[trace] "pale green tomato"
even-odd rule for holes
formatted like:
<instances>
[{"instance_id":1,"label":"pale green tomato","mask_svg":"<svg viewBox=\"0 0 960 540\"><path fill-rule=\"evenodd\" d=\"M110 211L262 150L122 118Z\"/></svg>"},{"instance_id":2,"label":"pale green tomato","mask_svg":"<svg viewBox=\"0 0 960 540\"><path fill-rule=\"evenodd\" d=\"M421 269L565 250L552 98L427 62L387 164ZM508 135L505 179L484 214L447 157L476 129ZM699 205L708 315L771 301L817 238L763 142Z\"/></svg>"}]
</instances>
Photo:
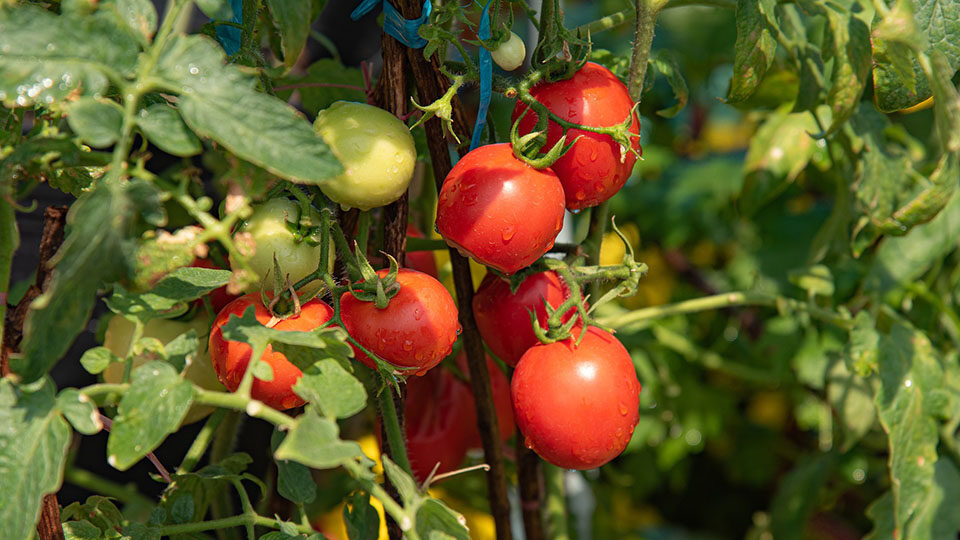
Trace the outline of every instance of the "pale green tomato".
<instances>
[{"instance_id":1,"label":"pale green tomato","mask_svg":"<svg viewBox=\"0 0 960 540\"><path fill-rule=\"evenodd\" d=\"M275 255L285 278L288 274L291 284L295 283L313 272L318 268L321 253L319 228L314 235L298 239L296 231L301 215L301 207L297 202L283 198L275 198L254 207L251 217L241 226L240 231L250 233L256 246L254 254L249 258L249 264L260 280L271 275L266 284L266 290L273 290L274 260ZM311 207L309 219L310 225L305 225L300 229L306 233L311 226L318 228L321 222L320 213ZM259 282L247 291L252 292L259 290ZM333 251L331 248L330 266L327 271L332 271ZM232 257L230 261L232 268L237 268L236 262Z\"/></svg>"},{"instance_id":2,"label":"pale green tomato","mask_svg":"<svg viewBox=\"0 0 960 540\"><path fill-rule=\"evenodd\" d=\"M313 127L330 147L344 167L344 173L320 184L320 189L331 199L345 208L358 208L363 210L386 205L398 199L406 190L412 178L417 156L413 137L403 122L385 110L362 103L338 101L318 114Z\"/></svg>"},{"instance_id":3,"label":"pale green tomato","mask_svg":"<svg viewBox=\"0 0 960 540\"><path fill-rule=\"evenodd\" d=\"M524 41L515 33L511 32L508 40L500 44L495 50L491 51L491 55L494 62L501 68L506 71L513 71L520 67L523 63L526 54Z\"/></svg>"},{"instance_id":4,"label":"pale green tomato","mask_svg":"<svg viewBox=\"0 0 960 540\"><path fill-rule=\"evenodd\" d=\"M191 358L184 374L186 378L201 388L210 390L225 391L224 387L219 381L210 360L207 343L210 328L206 317L199 316L189 321L162 319L151 319L144 326L142 337L155 338L165 345L192 329L196 331L199 339L196 354ZM118 357L124 358L130 346L135 327L134 323L121 316L117 315L111 318L105 334L104 346ZM117 362L109 365L103 373L104 382L114 384L122 382L125 362ZM202 419L213 412L214 408L207 406L192 406L182 424L189 424ZM134 360L131 372L147 361L146 357Z\"/></svg>"}]
</instances>

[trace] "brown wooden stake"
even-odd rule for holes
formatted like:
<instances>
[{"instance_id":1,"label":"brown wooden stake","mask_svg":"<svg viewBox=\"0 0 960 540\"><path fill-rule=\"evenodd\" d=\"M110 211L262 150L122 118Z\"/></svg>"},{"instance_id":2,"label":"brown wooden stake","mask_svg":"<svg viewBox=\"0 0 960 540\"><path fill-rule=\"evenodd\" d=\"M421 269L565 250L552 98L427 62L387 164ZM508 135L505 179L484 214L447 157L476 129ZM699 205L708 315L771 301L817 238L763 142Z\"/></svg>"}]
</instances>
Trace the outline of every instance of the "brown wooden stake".
<instances>
[{"instance_id":1,"label":"brown wooden stake","mask_svg":"<svg viewBox=\"0 0 960 540\"><path fill-rule=\"evenodd\" d=\"M376 105L398 116L402 116L407 108L406 84L408 67L403 46L385 32L382 36L382 49L383 67L374 92L374 100ZM408 198L405 193L400 199L384 207L382 216L384 223L383 252L393 257L402 266L405 261L405 247L408 210ZM405 395L402 391L393 397L401 432L405 434ZM398 523L388 516L387 523L390 540L401 540L403 532ZM387 455L392 454L384 428L381 421L381 451ZM387 492L396 498L396 490L387 482Z\"/></svg>"},{"instance_id":2,"label":"brown wooden stake","mask_svg":"<svg viewBox=\"0 0 960 540\"><path fill-rule=\"evenodd\" d=\"M44 223L39 250L39 262L35 281L14 309L8 311L4 326L4 336L0 358L0 375L5 376L9 374L8 358L11 353L18 352L23 336L23 326L30 304L37 298L48 283L52 273L49 263L63 241L68 207L47 207L44 214ZM65 540L61 522L59 504L55 492L43 497L39 520L37 526L37 535L39 540Z\"/></svg>"},{"instance_id":3,"label":"brown wooden stake","mask_svg":"<svg viewBox=\"0 0 960 540\"><path fill-rule=\"evenodd\" d=\"M510 521L510 508L507 492L506 473L489 376L486 365L484 347L476 325L471 307L474 292L469 261L451 248L450 255L462 329L461 337L467 356L471 384L478 412L478 425L483 445L485 462L490 466L487 476L487 487L490 510L495 522L496 535L499 540L510 540L512 536ZM419 100L425 105L440 98L449 89L449 83L440 71L439 60L435 54L428 60L423 57L422 50L407 49L407 57L412 69ZM452 166L448 150L448 144L438 119L434 118L423 124L426 134L438 192ZM469 128L459 100L453 99L454 128L463 141L469 139ZM405 18L412 19L420 16L422 3L418 0L400 0L397 7Z\"/></svg>"},{"instance_id":4,"label":"brown wooden stake","mask_svg":"<svg viewBox=\"0 0 960 540\"><path fill-rule=\"evenodd\" d=\"M545 539L543 523L542 506L542 488L543 482L540 457L530 449L526 447L523 435L518 432L516 448L518 475L518 480L525 535L526 540L541 540Z\"/></svg>"}]
</instances>

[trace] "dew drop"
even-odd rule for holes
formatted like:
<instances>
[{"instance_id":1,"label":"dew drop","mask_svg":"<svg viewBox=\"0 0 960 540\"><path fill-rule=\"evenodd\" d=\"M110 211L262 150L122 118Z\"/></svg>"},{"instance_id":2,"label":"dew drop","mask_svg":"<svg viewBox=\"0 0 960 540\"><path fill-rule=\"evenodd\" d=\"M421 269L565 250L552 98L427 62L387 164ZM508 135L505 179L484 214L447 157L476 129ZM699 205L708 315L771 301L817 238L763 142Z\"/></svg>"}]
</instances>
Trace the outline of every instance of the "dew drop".
<instances>
[{"instance_id":1,"label":"dew drop","mask_svg":"<svg viewBox=\"0 0 960 540\"><path fill-rule=\"evenodd\" d=\"M619 405L618 403L618 408L621 415L625 416L627 415L629 411L628 407L625 404L621 403Z\"/></svg>"},{"instance_id":2,"label":"dew drop","mask_svg":"<svg viewBox=\"0 0 960 540\"><path fill-rule=\"evenodd\" d=\"M579 201L581 201L585 199L586 195L584 191L582 190L577 190L575 194L575 198Z\"/></svg>"},{"instance_id":3,"label":"dew drop","mask_svg":"<svg viewBox=\"0 0 960 540\"><path fill-rule=\"evenodd\" d=\"M514 236L516 232L516 228L512 225L507 225L501 232L502 240L506 243L510 241Z\"/></svg>"},{"instance_id":4,"label":"dew drop","mask_svg":"<svg viewBox=\"0 0 960 540\"><path fill-rule=\"evenodd\" d=\"M410 340L404 340L403 344L402 345L402 349L405 351L411 351L413 348L413 342Z\"/></svg>"},{"instance_id":5,"label":"dew drop","mask_svg":"<svg viewBox=\"0 0 960 540\"><path fill-rule=\"evenodd\" d=\"M48 43L46 46L47 51L51 51L51 52L56 50L56 45L52 43Z\"/></svg>"}]
</instances>

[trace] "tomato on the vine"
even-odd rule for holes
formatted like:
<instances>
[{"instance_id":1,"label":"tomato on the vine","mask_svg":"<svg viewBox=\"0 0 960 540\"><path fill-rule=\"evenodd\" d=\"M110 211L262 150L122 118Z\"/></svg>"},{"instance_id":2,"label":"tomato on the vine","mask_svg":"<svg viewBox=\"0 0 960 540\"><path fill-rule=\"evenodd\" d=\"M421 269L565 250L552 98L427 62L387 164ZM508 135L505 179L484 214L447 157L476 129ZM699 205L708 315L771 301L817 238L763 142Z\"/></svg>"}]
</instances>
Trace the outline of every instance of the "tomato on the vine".
<instances>
[{"instance_id":1,"label":"tomato on the vine","mask_svg":"<svg viewBox=\"0 0 960 540\"><path fill-rule=\"evenodd\" d=\"M196 352L185 369L184 376L201 388L218 391L223 389L211 364L206 341L210 329L207 317L199 316L188 321L165 319L150 319L145 324L140 338L154 338L166 345L179 336L191 330L196 332L199 340ZM129 350L135 327L133 322L120 315L114 315L108 323L104 339L104 346L118 357L124 358ZM104 382L114 384L122 382L125 365L122 361L110 364L103 372ZM212 407L194 405L184 419L183 424L189 424L202 419L214 411ZM131 372L150 359L144 358L134 358Z\"/></svg>"},{"instance_id":2,"label":"tomato on the vine","mask_svg":"<svg viewBox=\"0 0 960 540\"><path fill-rule=\"evenodd\" d=\"M510 383L505 374L490 356L485 356L487 369L490 377L491 390L498 421L498 428L501 442L506 442L516 430L513 415L513 409L510 392ZM456 358L456 363L459 370L468 380L467 384L471 389L472 396L472 387L469 382L470 374L465 351L461 351ZM468 448L482 448L482 442L478 427L474 426L470 434ZM470 403L475 408L475 400Z\"/></svg>"},{"instance_id":3,"label":"tomato on the vine","mask_svg":"<svg viewBox=\"0 0 960 540\"><path fill-rule=\"evenodd\" d=\"M531 347L539 343L532 326L530 311L535 311L540 326L546 328L547 314L544 300L553 308L559 307L569 296L569 289L560 277L553 270L527 275L515 293L511 293L509 281L489 273L477 290L472 303L472 307L479 331L485 342L496 356L510 366L516 366L522 355ZM563 322L567 322L576 310L572 309L563 316Z\"/></svg>"},{"instance_id":4,"label":"tomato on the vine","mask_svg":"<svg viewBox=\"0 0 960 540\"><path fill-rule=\"evenodd\" d=\"M226 306L216 317L209 338L210 357L220 381L231 391L235 391L240 384L252 355L252 348L246 343L226 340L222 334L222 328L233 314L239 318L250 305L255 306L255 315L258 322L265 325L272 319L269 310L263 304L258 293L251 293L238 298ZM303 405L305 401L293 392L292 387L302 375L301 369L289 361L285 355L275 351L268 345L260 359L271 367L273 374L272 380L268 381L254 378L251 396L276 409L287 409ZM333 309L317 298L302 304L300 314L279 321L273 328L284 331L309 331L317 328L333 317Z\"/></svg>"},{"instance_id":5,"label":"tomato on the vine","mask_svg":"<svg viewBox=\"0 0 960 540\"><path fill-rule=\"evenodd\" d=\"M396 279L401 288L384 309L377 308L373 302L361 301L348 291L341 298L341 317L345 330L363 347L395 366L415 369L417 375L422 375L435 366L450 352L460 330L457 307L450 294L438 280L424 273L409 269L400 269ZM357 349L356 358L369 367L376 367L371 359ZM380 277L386 276L388 269L378 271Z\"/></svg>"},{"instance_id":6,"label":"tomato on the vine","mask_svg":"<svg viewBox=\"0 0 960 540\"><path fill-rule=\"evenodd\" d=\"M547 461L563 468L582 469L596 468L610 461L625 449L639 420L639 398L640 386L630 354L613 335L596 327L588 327L580 345L576 346L576 336L554 343L537 345L529 349L520 360L513 375L511 390L516 422L528 446Z\"/></svg>"},{"instance_id":7,"label":"tomato on the vine","mask_svg":"<svg viewBox=\"0 0 960 540\"><path fill-rule=\"evenodd\" d=\"M438 271L436 261L432 251L412 251L405 254L406 267L429 275L438 279ZM412 224L408 224L406 233L408 237L417 238L422 238L425 236Z\"/></svg>"},{"instance_id":8,"label":"tomato on the vine","mask_svg":"<svg viewBox=\"0 0 960 540\"><path fill-rule=\"evenodd\" d=\"M506 71L514 71L522 65L526 55L526 49L523 41L515 32L510 32L510 37L491 52L491 58L498 66Z\"/></svg>"},{"instance_id":9,"label":"tomato on the vine","mask_svg":"<svg viewBox=\"0 0 960 540\"><path fill-rule=\"evenodd\" d=\"M389 112L371 105L355 102L337 101L317 115L314 125L316 132L321 136L344 167L344 172L338 176L323 182L319 185L324 194L344 207L366 210L388 204L398 199L406 190L413 176L417 156L413 137L405 124Z\"/></svg>"},{"instance_id":10,"label":"tomato on the vine","mask_svg":"<svg viewBox=\"0 0 960 540\"><path fill-rule=\"evenodd\" d=\"M446 178L439 194L436 224L437 230L449 244L481 262L506 274L512 274L534 262L551 248L563 225L564 209L564 193L557 176L549 169L537 170L515 157L509 144L503 143L482 146L468 153L454 166Z\"/></svg>"},{"instance_id":11,"label":"tomato on the vine","mask_svg":"<svg viewBox=\"0 0 960 540\"><path fill-rule=\"evenodd\" d=\"M554 114L566 121L590 127L612 127L622 123L633 114L630 132L638 135L640 127L639 116L632 112L634 104L625 85L605 67L588 61L571 79L536 84L530 91L531 95ZM621 189L630 175L637 158L633 152L617 143L611 136L578 129L568 129L567 142L581 136L566 153L551 166L562 183L568 209L575 210L595 206L607 200ZM533 132L539 117L532 108L523 116L518 127L521 135ZM547 139L543 151L549 150L562 136L563 129L551 120L548 124ZM511 119L515 122L529 106L518 100ZM638 137L631 137L631 148L639 153L641 149Z\"/></svg>"},{"instance_id":12,"label":"tomato on the vine","mask_svg":"<svg viewBox=\"0 0 960 540\"><path fill-rule=\"evenodd\" d=\"M408 456L414 476L422 483L439 462L437 473L441 474L455 469L465 459L471 431L476 431L476 412L469 384L457 379L449 370L435 369L421 377L415 377L407 379L407 393L405 405L405 419Z\"/></svg>"},{"instance_id":13,"label":"tomato on the vine","mask_svg":"<svg viewBox=\"0 0 960 540\"><path fill-rule=\"evenodd\" d=\"M320 260L321 249L319 231L320 215L317 210L310 208L308 218L312 226L301 226L302 206L296 202L285 198L274 198L256 206L252 214L237 231L251 234L256 250L249 259L250 266L261 280L274 274L274 257L276 257L282 271L288 275L291 283L296 282L317 270ZM231 257L231 267L237 268L237 262Z\"/></svg>"}]
</instances>

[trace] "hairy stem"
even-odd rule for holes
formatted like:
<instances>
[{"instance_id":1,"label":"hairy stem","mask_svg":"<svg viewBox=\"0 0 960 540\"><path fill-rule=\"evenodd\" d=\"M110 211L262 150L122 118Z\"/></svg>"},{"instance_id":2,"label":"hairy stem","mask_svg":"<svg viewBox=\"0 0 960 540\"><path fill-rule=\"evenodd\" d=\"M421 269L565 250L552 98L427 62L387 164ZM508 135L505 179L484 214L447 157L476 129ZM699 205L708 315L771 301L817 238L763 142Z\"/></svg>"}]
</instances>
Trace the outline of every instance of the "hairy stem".
<instances>
[{"instance_id":1,"label":"hairy stem","mask_svg":"<svg viewBox=\"0 0 960 540\"><path fill-rule=\"evenodd\" d=\"M668 2L664 0L635 0L635 6L637 14L635 21L634 36L634 41L629 74L628 87L631 98L636 102L640 101L654 33L654 28L658 14Z\"/></svg>"}]
</instances>

